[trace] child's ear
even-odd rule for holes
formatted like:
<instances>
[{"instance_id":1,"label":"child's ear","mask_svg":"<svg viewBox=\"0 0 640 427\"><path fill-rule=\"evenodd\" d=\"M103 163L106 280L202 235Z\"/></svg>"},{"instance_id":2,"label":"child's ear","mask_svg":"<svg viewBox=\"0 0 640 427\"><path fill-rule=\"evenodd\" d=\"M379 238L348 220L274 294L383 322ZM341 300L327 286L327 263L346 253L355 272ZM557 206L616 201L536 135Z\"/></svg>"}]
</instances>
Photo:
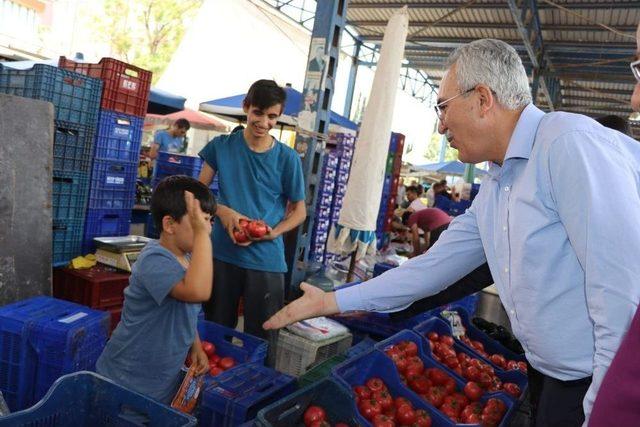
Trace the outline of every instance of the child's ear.
<instances>
[{"instance_id":1,"label":"child's ear","mask_svg":"<svg viewBox=\"0 0 640 427\"><path fill-rule=\"evenodd\" d=\"M175 221L170 215L165 215L162 220L163 231L173 235L174 232L174 226L176 222Z\"/></svg>"}]
</instances>

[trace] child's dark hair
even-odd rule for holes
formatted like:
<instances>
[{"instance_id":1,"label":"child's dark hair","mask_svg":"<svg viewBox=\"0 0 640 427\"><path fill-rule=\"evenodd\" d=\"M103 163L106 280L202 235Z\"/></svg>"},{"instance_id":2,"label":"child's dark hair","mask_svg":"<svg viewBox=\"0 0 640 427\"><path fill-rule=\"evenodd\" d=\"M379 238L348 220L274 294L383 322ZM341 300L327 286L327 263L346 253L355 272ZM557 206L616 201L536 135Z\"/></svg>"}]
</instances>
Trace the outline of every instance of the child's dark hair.
<instances>
[{"instance_id":1,"label":"child's dark hair","mask_svg":"<svg viewBox=\"0 0 640 427\"><path fill-rule=\"evenodd\" d=\"M175 126L180 129L189 130L191 126L189 121L188 120L184 118L180 118L175 121Z\"/></svg>"},{"instance_id":2,"label":"child's dark hair","mask_svg":"<svg viewBox=\"0 0 640 427\"><path fill-rule=\"evenodd\" d=\"M252 84L243 101L243 106L247 108L254 106L262 110L267 109L275 105L280 104L283 112L286 99L286 91L275 82L276 81L263 79L257 81Z\"/></svg>"},{"instance_id":3,"label":"child's dark hair","mask_svg":"<svg viewBox=\"0 0 640 427\"><path fill-rule=\"evenodd\" d=\"M163 230L162 222L164 217L168 215L179 222L183 216L187 213L184 192L188 191L194 194L195 198L199 200L203 212L214 215L216 210L216 202L210 190L203 184L194 178L182 175L176 175L164 178L153 191L150 208L155 226L159 233Z\"/></svg>"}]
</instances>

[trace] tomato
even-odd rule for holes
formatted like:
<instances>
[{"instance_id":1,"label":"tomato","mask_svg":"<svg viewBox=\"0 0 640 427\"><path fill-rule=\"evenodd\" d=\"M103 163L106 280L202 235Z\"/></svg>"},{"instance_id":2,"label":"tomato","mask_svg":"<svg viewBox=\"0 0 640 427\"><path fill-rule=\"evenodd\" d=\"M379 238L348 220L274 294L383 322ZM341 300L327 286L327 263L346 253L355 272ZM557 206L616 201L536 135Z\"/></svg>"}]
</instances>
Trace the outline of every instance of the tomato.
<instances>
[{"instance_id":1,"label":"tomato","mask_svg":"<svg viewBox=\"0 0 640 427\"><path fill-rule=\"evenodd\" d=\"M431 427L432 423L431 419L427 411L420 409L415 411L416 415L416 420L413 424L412 427Z\"/></svg>"},{"instance_id":2,"label":"tomato","mask_svg":"<svg viewBox=\"0 0 640 427\"><path fill-rule=\"evenodd\" d=\"M480 387L477 383L469 381L465 386L464 389L464 393L471 401L475 401L479 400L483 393L482 389Z\"/></svg>"},{"instance_id":3,"label":"tomato","mask_svg":"<svg viewBox=\"0 0 640 427\"><path fill-rule=\"evenodd\" d=\"M315 421L308 425L310 426L307 427L331 427L331 426L328 422L323 420L324 421Z\"/></svg>"},{"instance_id":4,"label":"tomato","mask_svg":"<svg viewBox=\"0 0 640 427\"><path fill-rule=\"evenodd\" d=\"M394 399L394 405L396 408L396 409L403 405L411 405L411 403L407 398L399 396Z\"/></svg>"},{"instance_id":5,"label":"tomato","mask_svg":"<svg viewBox=\"0 0 640 427\"><path fill-rule=\"evenodd\" d=\"M217 363L211 360L209 360L209 367L210 369L214 367L218 367Z\"/></svg>"},{"instance_id":6,"label":"tomato","mask_svg":"<svg viewBox=\"0 0 640 427\"><path fill-rule=\"evenodd\" d=\"M217 376L224 372L220 367L216 366L211 367L211 365L210 364L210 369L209 371L210 375L215 376Z\"/></svg>"},{"instance_id":7,"label":"tomato","mask_svg":"<svg viewBox=\"0 0 640 427\"><path fill-rule=\"evenodd\" d=\"M396 416L396 420L399 424L404 425L409 425L414 423L416 419L416 413L410 404L405 404L397 408Z\"/></svg>"},{"instance_id":8,"label":"tomato","mask_svg":"<svg viewBox=\"0 0 640 427\"><path fill-rule=\"evenodd\" d=\"M403 355L397 354L393 354L391 357L396 367L401 373L405 373L406 369L407 371L408 359Z\"/></svg>"},{"instance_id":9,"label":"tomato","mask_svg":"<svg viewBox=\"0 0 640 427\"><path fill-rule=\"evenodd\" d=\"M455 392L456 390L456 384L454 379L450 377L448 377L446 381L443 385L445 389L445 393L447 394L451 394Z\"/></svg>"},{"instance_id":10,"label":"tomato","mask_svg":"<svg viewBox=\"0 0 640 427\"><path fill-rule=\"evenodd\" d=\"M418 347L416 343L412 341L409 341L406 346L405 348L405 352L407 356L417 356L418 352Z\"/></svg>"},{"instance_id":11,"label":"tomato","mask_svg":"<svg viewBox=\"0 0 640 427\"><path fill-rule=\"evenodd\" d=\"M444 359L444 364L448 367L452 369L459 367L459 362L457 358L455 357L448 357Z\"/></svg>"},{"instance_id":12,"label":"tomato","mask_svg":"<svg viewBox=\"0 0 640 427\"><path fill-rule=\"evenodd\" d=\"M476 414L469 414L469 415L465 417L464 416L462 420L464 423L475 424L479 424L481 420L480 415Z\"/></svg>"},{"instance_id":13,"label":"tomato","mask_svg":"<svg viewBox=\"0 0 640 427\"><path fill-rule=\"evenodd\" d=\"M387 388L383 381L380 378L374 377L369 379L366 382L366 386L373 392L385 389L386 390Z\"/></svg>"},{"instance_id":14,"label":"tomato","mask_svg":"<svg viewBox=\"0 0 640 427\"><path fill-rule=\"evenodd\" d=\"M360 401L359 410L363 417L370 421L372 421L375 417L377 415L382 413L382 409L380 404L374 399L368 399Z\"/></svg>"},{"instance_id":15,"label":"tomato","mask_svg":"<svg viewBox=\"0 0 640 427\"><path fill-rule=\"evenodd\" d=\"M427 374L430 380L436 385L444 385L450 377L443 371L437 368L431 368L427 370Z\"/></svg>"},{"instance_id":16,"label":"tomato","mask_svg":"<svg viewBox=\"0 0 640 427\"><path fill-rule=\"evenodd\" d=\"M235 361L232 357L222 357L218 363L219 366L225 371L235 366L236 362Z\"/></svg>"},{"instance_id":17,"label":"tomato","mask_svg":"<svg viewBox=\"0 0 640 427\"><path fill-rule=\"evenodd\" d=\"M459 415L463 410L469 403L469 399L464 395L460 393L454 393L444 398L444 404L449 404L457 410Z\"/></svg>"},{"instance_id":18,"label":"tomato","mask_svg":"<svg viewBox=\"0 0 640 427\"><path fill-rule=\"evenodd\" d=\"M508 370L515 370L519 369L518 364L518 362L513 360L509 360L507 363L506 368Z\"/></svg>"},{"instance_id":19,"label":"tomato","mask_svg":"<svg viewBox=\"0 0 640 427\"><path fill-rule=\"evenodd\" d=\"M463 417L471 415L477 415L478 417L482 414L483 410L483 405L479 402L473 402L468 405L463 409L462 414Z\"/></svg>"},{"instance_id":20,"label":"tomato","mask_svg":"<svg viewBox=\"0 0 640 427\"><path fill-rule=\"evenodd\" d=\"M504 383L503 385L503 389L509 394L517 398L521 395L521 391L518 385L513 383Z\"/></svg>"},{"instance_id":21,"label":"tomato","mask_svg":"<svg viewBox=\"0 0 640 427\"><path fill-rule=\"evenodd\" d=\"M518 368L521 372L526 373L527 373L527 364L524 362L523 361L519 361L518 363L517 361L518 367Z\"/></svg>"},{"instance_id":22,"label":"tomato","mask_svg":"<svg viewBox=\"0 0 640 427\"><path fill-rule=\"evenodd\" d=\"M459 413L456 408L453 407L449 404L446 404L446 403L441 406L440 406L439 410L445 415L451 419L452 421L457 422L458 420Z\"/></svg>"},{"instance_id":23,"label":"tomato","mask_svg":"<svg viewBox=\"0 0 640 427\"><path fill-rule=\"evenodd\" d=\"M247 231L249 235L253 238L261 238L266 235L268 230L266 224L262 221L251 221L247 226Z\"/></svg>"},{"instance_id":24,"label":"tomato","mask_svg":"<svg viewBox=\"0 0 640 427\"><path fill-rule=\"evenodd\" d=\"M454 340L450 335L443 335L439 337L439 342L449 347L451 347L453 346L455 341Z\"/></svg>"},{"instance_id":25,"label":"tomato","mask_svg":"<svg viewBox=\"0 0 640 427\"><path fill-rule=\"evenodd\" d=\"M208 355L206 356L211 357L214 353L215 355L216 348L214 344L210 342L206 341L202 341L201 344L203 351Z\"/></svg>"},{"instance_id":26,"label":"tomato","mask_svg":"<svg viewBox=\"0 0 640 427\"><path fill-rule=\"evenodd\" d=\"M405 375L407 379L410 379L414 377L422 375L424 372L424 367L422 366L414 365L405 370Z\"/></svg>"},{"instance_id":27,"label":"tomato","mask_svg":"<svg viewBox=\"0 0 640 427\"><path fill-rule=\"evenodd\" d=\"M490 398L486 403L485 410L487 407L491 408L495 408L500 414L504 414L505 413L507 409L506 405L502 400L495 398Z\"/></svg>"},{"instance_id":28,"label":"tomato","mask_svg":"<svg viewBox=\"0 0 640 427\"><path fill-rule=\"evenodd\" d=\"M428 339L431 341L437 341L439 340L439 336L438 333L434 332L429 332L428 335Z\"/></svg>"},{"instance_id":29,"label":"tomato","mask_svg":"<svg viewBox=\"0 0 640 427\"><path fill-rule=\"evenodd\" d=\"M484 346L480 341L472 341L472 344L474 348L481 351L485 351Z\"/></svg>"},{"instance_id":30,"label":"tomato","mask_svg":"<svg viewBox=\"0 0 640 427\"><path fill-rule=\"evenodd\" d=\"M489 374L485 372L481 372L478 378L478 382L483 388L487 388L491 386L492 384L492 378Z\"/></svg>"},{"instance_id":31,"label":"tomato","mask_svg":"<svg viewBox=\"0 0 640 427\"><path fill-rule=\"evenodd\" d=\"M434 407L438 408L442 405L444 401L445 393L444 387L440 386L434 386L429 389L426 394L428 400Z\"/></svg>"},{"instance_id":32,"label":"tomato","mask_svg":"<svg viewBox=\"0 0 640 427\"><path fill-rule=\"evenodd\" d=\"M506 363L507 363L503 355L498 354L494 354L490 356L490 361L500 368L504 369L506 367Z\"/></svg>"},{"instance_id":33,"label":"tomato","mask_svg":"<svg viewBox=\"0 0 640 427\"><path fill-rule=\"evenodd\" d=\"M424 371L424 363L419 357L415 356L414 356L407 359L408 361L406 369L406 372L407 376L410 371L413 371L421 373Z\"/></svg>"},{"instance_id":34,"label":"tomato","mask_svg":"<svg viewBox=\"0 0 640 427\"><path fill-rule=\"evenodd\" d=\"M494 413L484 413L480 416L481 424L484 427L497 427L501 419L501 416Z\"/></svg>"},{"instance_id":35,"label":"tomato","mask_svg":"<svg viewBox=\"0 0 640 427\"><path fill-rule=\"evenodd\" d=\"M384 414L379 414L374 417L373 422L373 426L376 427L395 427L395 423L393 418L388 416Z\"/></svg>"},{"instance_id":36,"label":"tomato","mask_svg":"<svg viewBox=\"0 0 640 427\"><path fill-rule=\"evenodd\" d=\"M476 367L469 365L463 369L463 377L471 381L477 381L479 378L480 374L480 370Z\"/></svg>"},{"instance_id":37,"label":"tomato","mask_svg":"<svg viewBox=\"0 0 640 427\"><path fill-rule=\"evenodd\" d=\"M233 232L234 238L237 243L245 243L249 241L248 237L245 232L244 230L234 230Z\"/></svg>"},{"instance_id":38,"label":"tomato","mask_svg":"<svg viewBox=\"0 0 640 427\"><path fill-rule=\"evenodd\" d=\"M354 387L353 388L354 393L358 398L363 399L367 399L371 397L372 393L367 386L359 385Z\"/></svg>"},{"instance_id":39,"label":"tomato","mask_svg":"<svg viewBox=\"0 0 640 427\"><path fill-rule=\"evenodd\" d=\"M219 355L213 354L215 355L213 355L209 357L209 361L215 363L217 365L219 362L221 358Z\"/></svg>"},{"instance_id":40,"label":"tomato","mask_svg":"<svg viewBox=\"0 0 640 427\"><path fill-rule=\"evenodd\" d=\"M388 410L393 407L393 398L385 388L384 390L380 390L372 393L372 398L379 402L381 406L383 411Z\"/></svg>"},{"instance_id":41,"label":"tomato","mask_svg":"<svg viewBox=\"0 0 640 427\"><path fill-rule=\"evenodd\" d=\"M385 410L383 410L383 414L388 416L394 419L395 420L396 413L396 409L395 404L391 404L393 405L389 408Z\"/></svg>"},{"instance_id":42,"label":"tomato","mask_svg":"<svg viewBox=\"0 0 640 427\"><path fill-rule=\"evenodd\" d=\"M418 394L422 394L428 391L430 387L430 383L429 379L425 376L417 376L409 380L409 387Z\"/></svg>"},{"instance_id":43,"label":"tomato","mask_svg":"<svg viewBox=\"0 0 640 427\"><path fill-rule=\"evenodd\" d=\"M326 414L324 409L318 406L310 406L305 410L303 418L305 426L309 426L313 423L317 421L325 421L326 417Z\"/></svg>"}]
</instances>

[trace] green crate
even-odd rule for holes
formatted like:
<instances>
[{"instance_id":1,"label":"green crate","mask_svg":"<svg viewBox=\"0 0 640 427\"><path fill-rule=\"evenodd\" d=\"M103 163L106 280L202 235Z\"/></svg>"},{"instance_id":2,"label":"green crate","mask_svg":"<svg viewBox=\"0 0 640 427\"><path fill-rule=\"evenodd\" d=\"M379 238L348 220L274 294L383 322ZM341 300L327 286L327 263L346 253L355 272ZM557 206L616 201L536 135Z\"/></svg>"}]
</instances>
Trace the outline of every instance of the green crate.
<instances>
[{"instance_id":1,"label":"green crate","mask_svg":"<svg viewBox=\"0 0 640 427\"><path fill-rule=\"evenodd\" d=\"M298 378L297 385L301 388L321 380L329 376L333 367L348 359L345 354L338 354L318 364L314 367Z\"/></svg>"}]
</instances>

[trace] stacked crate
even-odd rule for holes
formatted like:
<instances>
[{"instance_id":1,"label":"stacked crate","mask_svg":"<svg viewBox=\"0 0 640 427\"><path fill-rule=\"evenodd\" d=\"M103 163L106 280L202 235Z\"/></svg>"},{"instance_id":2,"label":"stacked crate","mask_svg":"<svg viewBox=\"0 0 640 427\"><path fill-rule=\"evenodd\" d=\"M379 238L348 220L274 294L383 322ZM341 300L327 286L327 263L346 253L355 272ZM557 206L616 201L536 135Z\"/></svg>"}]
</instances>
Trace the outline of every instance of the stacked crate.
<instances>
[{"instance_id":1,"label":"stacked crate","mask_svg":"<svg viewBox=\"0 0 640 427\"><path fill-rule=\"evenodd\" d=\"M89 198L82 249L85 253L96 250L92 238L102 236L119 236L128 234L132 208L135 201L135 190L143 121L146 113L152 73L121 61L109 58L102 58L98 64L80 63L61 57L58 67L75 71L102 80L103 88L95 146L95 152L92 164Z\"/></svg>"},{"instance_id":2,"label":"stacked crate","mask_svg":"<svg viewBox=\"0 0 640 427\"><path fill-rule=\"evenodd\" d=\"M394 213L399 182L405 136L399 133L392 133L389 146L389 152L387 158L386 166L378 217L376 227L376 236L378 243L378 248L388 245L388 238Z\"/></svg>"},{"instance_id":3,"label":"stacked crate","mask_svg":"<svg viewBox=\"0 0 640 427\"><path fill-rule=\"evenodd\" d=\"M316 211L316 219L312 239L312 259L325 264L336 259L337 255L325 251L329 233L333 225L337 224L348 180L355 147L355 136L337 133L330 135L329 146L333 146L325 156L319 187L318 200Z\"/></svg>"},{"instance_id":4,"label":"stacked crate","mask_svg":"<svg viewBox=\"0 0 640 427\"><path fill-rule=\"evenodd\" d=\"M18 70L0 66L0 92L30 98L51 102L55 111L53 157L52 203L53 211L53 265L65 264L74 257L80 254L89 186L89 176L94 146L94 137L103 82L74 72L43 64L36 64L30 69Z\"/></svg>"}]
</instances>

